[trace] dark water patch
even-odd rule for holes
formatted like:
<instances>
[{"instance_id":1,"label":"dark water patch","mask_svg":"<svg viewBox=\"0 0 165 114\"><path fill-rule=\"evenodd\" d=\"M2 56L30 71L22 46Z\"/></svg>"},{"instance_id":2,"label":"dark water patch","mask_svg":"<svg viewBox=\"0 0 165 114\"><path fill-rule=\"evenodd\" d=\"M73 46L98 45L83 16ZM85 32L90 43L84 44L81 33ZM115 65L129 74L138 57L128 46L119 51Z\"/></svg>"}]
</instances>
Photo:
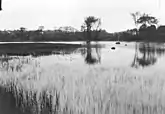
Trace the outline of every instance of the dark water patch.
<instances>
[{"instance_id":1,"label":"dark water patch","mask_svg":"<svg viewBox=\"0 0 165 114\"><path fill-rule=\"evenodd\" d=\"M77 50L79 48L84 48L89 47L85 44L73 44L57 43L6 43L4 44L0 44L0 56L4 55L13 56L27 56L31 55L35 57L40 56L56 54L70 54ZM89 46L91 47L89 48L94 48L98 47L101 48L104 46L102 45L93 44Z\"/></svg>"},{"instance_id":2,"label":"dark water patch","mask_svg":"<svg viewBox=\"0 0 165 114\"><path fill-rule=\"evenodd\" d=\"M47 54L47 55L51 54L53 50L60 50L58 51L62 50L67 51L69 52L70 49L77 48L81 47L83 45L77 44L64 44L58 43L60 44L55 43L57 44L49 43L10 43L8 44L0 44L0 55L11 55L9 56L18 55L23 56L32 55L34 56Z\"/></svg>"}]
</instances>

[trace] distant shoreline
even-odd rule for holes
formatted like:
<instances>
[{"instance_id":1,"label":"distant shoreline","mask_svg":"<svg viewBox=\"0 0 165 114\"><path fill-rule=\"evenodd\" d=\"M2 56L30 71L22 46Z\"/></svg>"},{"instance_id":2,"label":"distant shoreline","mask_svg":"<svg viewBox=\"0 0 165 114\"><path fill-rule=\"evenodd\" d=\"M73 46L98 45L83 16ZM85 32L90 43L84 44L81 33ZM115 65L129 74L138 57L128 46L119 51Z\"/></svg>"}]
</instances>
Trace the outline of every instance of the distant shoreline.
<instances>
[{"instance_id":1,"label":"distant shoreline","mask_svg":"<svg viewBox=\"0 0 165 114\"><path fill-rule=\"evenodd\" d=\"M0 41L0 44L8 44L12 43L11 44L16 43L20 44L18 43L24 43L24 44L28 43L26 44L35 43L43 43L47 44L45 43L56 44L64 44L62 43L67 44L81 44L86 42L87 41L78 40L80 41L76 41L72 40L74 41L68 40L70 41L22 41L18 42L17 40L17 42L11 41L6 41L8 42L4 41L6 42ZM154 43L161 43L159 42L164 43L165 43L165 41L157 40L158 41L154 40L122 40L118 42L152 42L150 43L154 42L152 43L156 42ZM90 42L117 42L119 41L117 40L106 40L94 41L94 40ZM80 43L81 42L83 43Z\"/></svg>"}]
</instances>

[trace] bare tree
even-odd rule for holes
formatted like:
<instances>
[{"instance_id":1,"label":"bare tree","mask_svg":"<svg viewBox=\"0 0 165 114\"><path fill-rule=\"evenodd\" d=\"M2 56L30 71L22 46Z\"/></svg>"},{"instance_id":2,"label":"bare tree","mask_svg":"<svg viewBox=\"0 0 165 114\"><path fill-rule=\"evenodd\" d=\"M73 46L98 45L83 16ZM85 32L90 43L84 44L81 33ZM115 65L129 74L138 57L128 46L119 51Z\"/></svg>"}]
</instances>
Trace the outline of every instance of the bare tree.
<instances>
[{"instance_id":1,"label":"bare tree","mask_svg":"<svg viewBox=\"0 0 165 114\"><path fill-rule=\"evenodd\" d=\"M131 13L131 15L134 21L134 23L136 27L136 36L138 33L137 34L138 30L137 32L138 28L138 23L137 22L140 16L141 16L140 12L134 12L136 13Z\"/></svg>"}]
</instances>

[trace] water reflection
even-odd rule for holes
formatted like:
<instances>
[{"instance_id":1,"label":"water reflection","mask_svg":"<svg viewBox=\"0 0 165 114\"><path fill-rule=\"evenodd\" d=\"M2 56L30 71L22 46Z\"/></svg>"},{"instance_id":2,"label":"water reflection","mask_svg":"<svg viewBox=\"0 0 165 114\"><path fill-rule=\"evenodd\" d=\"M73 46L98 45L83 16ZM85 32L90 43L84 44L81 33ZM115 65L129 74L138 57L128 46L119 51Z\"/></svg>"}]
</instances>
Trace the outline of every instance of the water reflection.
<instances>
[{"instance_id":1,"label":"water reflection","mask_svg":"<svg viewBox=\"0 0 165 114\"><path fill-rule=\"evenodd\" d=\"M136 42L135 47L135 52L134 59L131 66L136 68L143 67L143 68L148 66L153 65L156 63L158 58L165 54L165 49L163 45L157 45L150 43L141 43L137 44Z\"/></svg>"},{"instance_id":2,"label":"water reflection","mask_svg":"<svg viewBox=\"0 0 165 114\"><path fill-rule=\"evenodd\" d=\"M0 50L0 68L1 70L10 71L14 71L21 72L24 65L34 62L35 58L37 59L37 58L46 56L57 55L64 56L69 55L75 53L79 54L80 52L84 59L85 63L88 64L97 64L101 62L101 50L102 46L99 43L95 44L88 43L86 46L81 46L72 44L72 45L67 44L67 45L57 45L51 46L54 48L49 48L50 46L47 47L47 44L45 48L44 48L39 45L41 45L40 43L37 47L36 45L29 48L27 48L28 46L26 48L24 47L22 51L22 49L18 50L19 44L17 48L17 45L10 46L12 47L12 50L8 50L8 45L6 49L6 47L2 45L0 46L4 49Z\"/></svg>"},{"instance_id":3,"label":"water reflection","mask_svg":"<svg viewBox=\"0 0 165 114\"><path fill-rule=\"evenodd\" d=\"M85 58L85 62L88 64L96 64L101 62L101 48L99 48L99 44L96 44L95 47L92 48L90 43L87 44L86 52L83 54L86 54ZM96 54L97 55L94 55L94 51Z\"/></svg>"},{"instance_id":4,"label":"water reflection","mask_svg":"<svg viewBox=\"0 0 165 114\"><path fill-rule=\"evenodd\" d=\"M55 46L57 45L51 45L51 46L46 44L46 46L42 48L43 44L41 46L41 44L37 46L35 45L34 47L26 48L25 47L22 49L18 50L18 47L12 47L11 46L12 50L8 50L10 49L3 47L5 46L0 46L2 48L0 51L0 69L3 70L10 71L14 71L21 72L22 67L26 64L28 64L35 59L46 56L57 55L66 57L66 55L71 55L73 54L80 55L83 57L86 64L92 65L101 63L101 50L103 50L105 49L101 44L97 43L93 44L89 43L85 46L82 46L73 44L71 45L67 44L67 45L62 44ZM131 67L138 68L142 68L150 66L156 64L158 60L158 58L162 57L165 53L165 49L163 45L159 45L151 43L136 43L135 46L135 52L134 57L132 62ZM118 49L123 48L125 47L118 47ZM118 53L118 51L115 51L115 53ZM107 52L103 54L110 53L108 52ZM128 58L124 58L122 59L126 59ZM117 54L120 55L120 54L121 53Z\"/></svg>"}]
</instances>

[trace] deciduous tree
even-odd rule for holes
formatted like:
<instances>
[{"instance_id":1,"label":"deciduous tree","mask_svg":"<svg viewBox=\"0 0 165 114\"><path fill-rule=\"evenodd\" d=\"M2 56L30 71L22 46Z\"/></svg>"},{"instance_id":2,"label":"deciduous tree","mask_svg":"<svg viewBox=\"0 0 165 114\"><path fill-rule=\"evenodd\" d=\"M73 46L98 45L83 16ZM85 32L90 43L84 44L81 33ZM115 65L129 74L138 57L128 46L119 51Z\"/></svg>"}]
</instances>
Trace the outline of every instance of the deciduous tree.
<instances>
[{"instance_id":1,"label":"deciduous tree","mask_svg":"<svg viewBox=\"0 0 165 114\"><path fill-rule=\"evenodd\" d=\"M94 36L98 36L99 31L100 33L101 27L100 29L101 23L101 19L99 18L97 18L93 16L88 16L90 17L86 17L82 26L81 27L81 31L82 31L86 33L85 37L87 38L87 42L89 42L91 39L91 35L92 31L94 31L98 34Z\"/></svg>"},{"instance_id":2,"label":"deciduous tree","mask_svg":"<svg viewBox=\"0 0 165 114\"><path fill-rule=\"evenodd\" d=\"M141 17L140 15L140 17L137 21L137 24L141 24L141 26L143 26L147 27L153 25L157 25L158 23L158 19L157 18L144 13Z\"/></svg>"}]
</instances>

